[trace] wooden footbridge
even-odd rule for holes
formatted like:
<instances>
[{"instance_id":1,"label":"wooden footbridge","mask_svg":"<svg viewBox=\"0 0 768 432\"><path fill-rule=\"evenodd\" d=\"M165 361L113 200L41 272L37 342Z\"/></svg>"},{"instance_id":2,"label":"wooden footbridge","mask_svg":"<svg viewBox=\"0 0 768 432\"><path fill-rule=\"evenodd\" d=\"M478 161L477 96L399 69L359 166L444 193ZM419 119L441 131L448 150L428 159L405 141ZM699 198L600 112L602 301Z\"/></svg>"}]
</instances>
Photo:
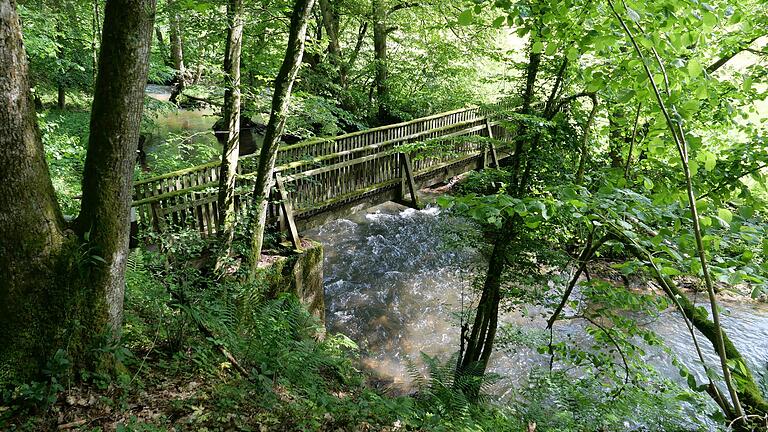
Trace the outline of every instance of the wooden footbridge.
<instances>
[{"instance_id":1,"label":"wooden footbridge","mask_svg":"<svg viewBox=\"0 0 768 432\"><path fill-rule=\"evenodd\" d=\"M297 231L321 224L330 219L387 201L404 201L409 194L411 204L418 205L417 189L443 182L457 174L498 164L499 159L507 156L507 152L497 151L488 141L459 137L490 136L504 141L511 134L476 107L442 113L406 122L328 138L313 139L280 148L275 172L277 188L267 215L271 221L279 221L281 230L290 230L292 240L297 241ZM218 193L219 161L209 163L135 182L133 204L139 225L145 229L166 230L170 225L196 228L205 236L216 234L218 223L217 200ZM243 214L253 188L253 179L258 160L255 154L240 157L236 182L236 204L239 214ZM439 156L412 159L399 149L400 145L428 140L443 141L450 148Z\"/></svg>"}]
</instances>

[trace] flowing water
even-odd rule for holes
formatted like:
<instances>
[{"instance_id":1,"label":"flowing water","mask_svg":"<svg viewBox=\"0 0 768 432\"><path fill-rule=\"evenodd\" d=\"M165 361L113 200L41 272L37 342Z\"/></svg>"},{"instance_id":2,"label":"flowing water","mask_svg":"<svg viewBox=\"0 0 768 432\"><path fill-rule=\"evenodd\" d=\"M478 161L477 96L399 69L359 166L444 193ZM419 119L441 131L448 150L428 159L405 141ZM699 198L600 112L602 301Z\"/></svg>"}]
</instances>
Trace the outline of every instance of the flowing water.
<instances>
[{"instance_id":1,"label":"flowing water","mask_svg":"<svg viewBox=\"0 0 768 432\"><path fill-rule=\"evenodd\" d=\"M484 266L482 241L455 242L455 231L471 229L462 222L439 214L436 207L418 211L391 204L386 204L346 219L336 220L305 234L325 245L325 277L327 324L330 331L344 333L360 345L363 364L383 379L407 387L411 360L418 360L421 352L446 359L458 349L459 329L457 315L471 290L472 281ZM731 338L755 371L765 371L768 363L768 305L726 303L723 324ZM676 313L668 310L658 319L648 324L697 376L700 383L704 378L702 367L693 355L690 336ZM493 354L489 368L508 377L525 377L532 366L548 364L548 358L529 348L521 348ZM506 313L501 320L533 338L544 336L545 317L533 310L528 313L514 312ZM556 324L556 339L570 339L577 342L585 337L582 325L573 320ZM678 371L663 351L649 351L648 358L664 374L680 381ZM717 365L716 357L703 336L699 335L708 363Z\"/></svg>"}]
</instances>

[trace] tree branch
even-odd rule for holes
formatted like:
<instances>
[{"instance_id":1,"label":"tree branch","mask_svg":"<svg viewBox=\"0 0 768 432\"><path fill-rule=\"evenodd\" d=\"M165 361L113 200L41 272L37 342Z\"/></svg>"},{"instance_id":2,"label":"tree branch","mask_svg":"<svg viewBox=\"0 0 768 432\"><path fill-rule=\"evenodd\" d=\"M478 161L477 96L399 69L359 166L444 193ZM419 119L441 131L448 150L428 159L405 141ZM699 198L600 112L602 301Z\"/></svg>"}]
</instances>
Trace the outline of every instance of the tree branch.
<instances>
[{"instance_id":1,"label":"tree branch","mask_svg":"<svg viewBox=\"0 0 768 432\"><path fill-rule=\"evenodd\" d=\"M738 54L744 51L749 51L752 43L764 35L758 35L745 42L735 50L725 55L706 68L706 71L711 74L715 72L729 61Z\"/></svg>"},{"instance_id":2,"label":"tree branch","mask_svg":"<svg viewBox=\"0 0 768 432\"><path fill-rule=\"evenodd\" d=\"M403 9L415 7L419 7L423 4L416 2L413 3L409 2L403 2L392 7L388 12L388 14L391 14Z\"/></svg>"}]
</instances>

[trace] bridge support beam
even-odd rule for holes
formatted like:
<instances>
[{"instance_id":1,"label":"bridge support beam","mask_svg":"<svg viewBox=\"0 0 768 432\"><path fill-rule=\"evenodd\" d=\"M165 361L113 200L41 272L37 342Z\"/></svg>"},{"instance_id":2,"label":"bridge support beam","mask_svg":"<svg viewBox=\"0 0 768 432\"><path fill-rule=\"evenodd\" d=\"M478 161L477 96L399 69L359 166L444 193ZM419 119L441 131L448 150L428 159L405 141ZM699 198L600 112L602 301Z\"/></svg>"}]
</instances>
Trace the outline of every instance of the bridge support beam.
<instances>
[{"instance_id":1,"label":"bridge support beam","mask_svg":"<svg viewBox=\"0 0 768 432\"><path fill-rule=\"evenodd\" d=\"M275 173L275 183L279 197L280 205L279 225L281 231L288 231L289 237L294 249L301 252L301 242L293 213L293 209L291 201L283 180L279 173Z\"/></svg>"},{"instance_id":2,"label":"bridge support beam","mask_svg":"<svg viewBox=\"0 0 768 432\"><path fill-rule=\"evenodd\" d=\"M490 161L494 169L495 168L499 168L498 156L493 142L489 142L487 146L485 146L483 156L483 167L485 168L489 167L489 152L490 154ZM486 119L486 126L488 138L493 139L494 137L491 124L490 119Z\"/></svg>"},{"instance_id":3,"label":"bridge support beam","mask_svg":"<svg viewBox=\"0 0 768 432\"><path fill-rule=\"evenodd\" d=\"M405 153L400 153L400 174L401 178L400 197L400 201L408 204L412 207L418 209L420 208L417 192L418 191L413 173L411 161L409 155ZM406 187L409 193L410 191L411 199L410 203L405 202Z\"/></svg>"}]
</instances>

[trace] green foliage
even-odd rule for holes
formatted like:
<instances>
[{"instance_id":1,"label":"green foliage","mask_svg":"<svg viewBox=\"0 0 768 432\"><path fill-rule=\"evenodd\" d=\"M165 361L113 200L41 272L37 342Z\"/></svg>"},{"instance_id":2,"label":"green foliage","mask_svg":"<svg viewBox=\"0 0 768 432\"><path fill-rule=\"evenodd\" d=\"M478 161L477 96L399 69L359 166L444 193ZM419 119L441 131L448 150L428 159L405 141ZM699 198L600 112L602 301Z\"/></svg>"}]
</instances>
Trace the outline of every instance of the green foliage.
<instances>
[{"instance_id":1,"label":"green foliage","mask_svg":"<svg viewBox=\"0 0 768 432\"><path fill-rule=\"evenodd\" d=\"M598 376L587 374L581 377L575 377L566 371L551 371L535 369L530 372L528 385L522 388L518 398L519 408L517 412L522 418L537 423L537 429L552 431L601 430L693 431L718 430L714 424L705 420L699 414L713 410L700 395L687 392L668 381L652 376L640 385L627 386L620 394L612 394L605 391ZM681 404L681 400L686 400L687 404Z\"/></svg>"},{"instance_id":2,"label":"green foliage","mask_svg":"<svg viewBox=\"0 0 768 432\"><path fill-rule=\"evenodd\" d=\"M79 212L79 202L74 199L81 193L81 183L89 131L90 116L89 112L49 112L38 116L39 125L41 132L47 160L55 190L64 214L75 215Z\"/></svg>"}]
</instances>

